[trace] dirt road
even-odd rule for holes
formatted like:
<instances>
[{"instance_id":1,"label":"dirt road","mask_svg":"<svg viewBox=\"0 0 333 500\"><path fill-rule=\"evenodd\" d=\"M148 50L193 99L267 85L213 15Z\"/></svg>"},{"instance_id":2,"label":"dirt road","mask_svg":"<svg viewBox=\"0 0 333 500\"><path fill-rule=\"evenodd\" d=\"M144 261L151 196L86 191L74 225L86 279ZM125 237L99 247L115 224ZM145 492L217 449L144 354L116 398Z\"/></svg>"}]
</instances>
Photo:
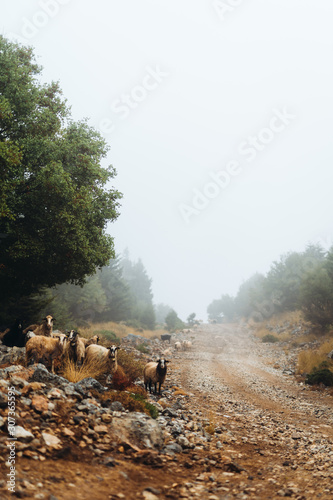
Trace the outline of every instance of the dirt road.
<instances>
[{"instance_id":1,"label":"dirt road","mask_svg":"<svg viewBox=\"0 0 333 500\"><path fill-rule=\"evenodd\" d=\"M176 499L230 500L235 499L275 499L283 497L311 500L316 498L333 499L333 395L326 390L319 392L300 384L289 373L290 355L278 346L269 346L253 339L246 327L235 325L212 325L203 327L194 334L194 345L192 350L173 354L163 397L152 396L152 402L159 401L164 410L158 420L165 430L166 440L183 451L165 454L139 453L121 447L111 453L114 460L103 466L104 457L86 455L75 459L71 456L38 462L22 457L18 463L18 475L21 482L26 481L25 496L42 500L128 499L143 498L147 500Z\"/></svg>"}]
</instances>

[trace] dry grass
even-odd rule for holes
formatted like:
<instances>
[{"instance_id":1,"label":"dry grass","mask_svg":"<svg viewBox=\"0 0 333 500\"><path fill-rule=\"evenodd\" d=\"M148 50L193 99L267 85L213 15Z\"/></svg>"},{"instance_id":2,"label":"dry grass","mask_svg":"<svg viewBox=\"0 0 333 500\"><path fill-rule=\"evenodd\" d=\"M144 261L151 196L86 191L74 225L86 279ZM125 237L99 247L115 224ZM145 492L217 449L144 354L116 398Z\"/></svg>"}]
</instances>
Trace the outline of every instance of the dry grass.
<instances>
[{"instance_id":1,"label":"dry grass","mask_svg":"<svg viewBox=\"0 0 333 500\"><path fill-rule=\"evenodd\" d=\"M89 338L96 334L100 332L110 332L116 335L120 339L127 336L129 333L150 339L154 337L158 337L162 334L168 332L164 329L150 330L141 330L141 328L139 332L136 328L126 326L126 325L114 322L107 322L103 323L96 323L92 324L88 327L80 328L80 335L86 338ZM107 333L105 333L104 335L107 341Z\"/></svg>"},{"instance_id":2,"label":"dry grass","mask_svg":"<svg viewBox=\"0 0 333 500\"><path fill-rule=\"evenodd\" d=\"M83 366L79 367L72 361L67 358L64 362L63 367L61 373L62 376L71 382L76 383L84 379L84 378L91 377L95 379L98 379L103 376L107 370L106 365L102 364L91 361L88 363L83 364Z\"/></svg>"},{"instance_id":3,"label":"dry grass","mask_svg":"<svg viewBox=\"0 0 333 500\"><path fill-rule=\"evenodd\" d=\"M330 369L333 371L333 363L328 360L327 355L333 348L333 339L326 339L323 343L318 349L314 350L305 350L300 352L298 356L297 373L300 374L311 373L312 370L317 367L324 362L330 362L332 365Z\"/></svg>"}]
</instances>

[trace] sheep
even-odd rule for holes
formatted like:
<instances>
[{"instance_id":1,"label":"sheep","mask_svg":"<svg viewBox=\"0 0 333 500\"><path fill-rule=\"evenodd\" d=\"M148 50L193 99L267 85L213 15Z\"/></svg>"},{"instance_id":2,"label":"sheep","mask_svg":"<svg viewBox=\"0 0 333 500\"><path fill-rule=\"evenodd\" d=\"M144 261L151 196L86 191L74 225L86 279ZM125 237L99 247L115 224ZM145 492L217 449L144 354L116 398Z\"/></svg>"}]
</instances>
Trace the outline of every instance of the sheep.
<instances>
[{"instance_id":1,"label":"sheep","mask_svg":"<svg viewBox=\"0 0 333 500\"><path fill-rule=\"evenodd\" d=\"M182 345L180 341L176 341L174 345L176 351L178 351L182 349Z\"/></svg>"},{"instance_id":2,"label":"sheep","mask_svg":"<svg viewBox=\"0 0 333 500\"><path fill-rule=\"evenodd\" d=\"M169 334L161 334L161 341L168 341L170 344L171 336L173 335Z\"/></svg>"},{"instance_id":3,"label":"sheep","mask_svg":"<svg viewBox=\"0 0 333 500\"><path fill-rule=\"evenodd\" d=\"M148 386L151 394L152 390L152 383L155 387L155 394L157 391L157 385L159 384L158 394L161 394L161 385L164 383L167 371L167 365L168 361L164 359L160 359L156 362L150 362L145 365L144 370L144 383L146 391Z\"/></svg>"},{"instance_id":4,"label":"sheep","mask_svg":"<svg viewBox=\"0 0 333 500\"><path fill-rule=\"evenodd\" d=\"M2 340L2 343L8 347L15 347L13 346L21 347L25 347L25 334L26 332L22 330L22 323L18 318L14 324L8 327L1 327L2 332L0 335L0 340Z\"/></svg>"},{"instance_id":5,"label":"sheep","mask_svg":"<svg viewBox=\"0 0 333 500\"><path fill-rule=\"evenodd\" d=\"M66 352L70 360L72 361L79 366L83 364L85 356L85 344L82 339L83 338L79 337L78 332L74 331L72 337L67 344L66 348Z\"/></svg>"},{"instance_id":6,"label":"sheep","mask_svg":"<svg viewBox=\"0 0 333 500\"><path fill-rule=\"evenodd\" d=\"M92 344L87 347L85 353L85 359L84 364L94 363L103 364L105 363L106 369L109 373L113 373L117 370L118 366L117 361L117 350L121 349L117 345L113 345L107 348L99 345Z\"/></svg>"},{"instance_id":7,"label":"sheep","mask_svg":"<svg viewBox=\"0 0 333 500\"><path fill-rule=\"evenodd\" d=\"M23 332L25 334L29 331L31 331L37 335L41 336L52 337L53 326L53 322L57 320L50 315L48 315L43 319L41 324L33 324L24 329Z\"/></svg>"},{"instance_id":8,"label":"sheep","mask_svg":"<svg viewBox=\"0 0 333 500\"><path fill-rule=\"evenodd\" d=\"M62 355L64 347L65 340L60 338L55 338L36 335L29 339L26 344L26 362L27 366L34 363L39 362L48 367L51 361L51 372L54 373L54 360Z\"/></svg>"},{"instance_id":9,"label":"sheep","mask_svg":"<svg viewBox=\"0 0 333 500\"><path fill-rule=\"evenodd\" d=\"M190 350L192 347L192 342L188 340L186 340L182 342L182 346L184 350Z\"/></svg>"},{"instance_id":10,"label":"sheep","mask_svg":"<svg viewBox=\"0 0 333 500\"><path fill-rule=\"evenodd\" d=\"M86 348L90 345L94 345L99 343L100 337L99 339L98 335L94 335L94 336L88 339L81 337L80 337L83 342L84 343Z\"/></svg>"}]
</instances>

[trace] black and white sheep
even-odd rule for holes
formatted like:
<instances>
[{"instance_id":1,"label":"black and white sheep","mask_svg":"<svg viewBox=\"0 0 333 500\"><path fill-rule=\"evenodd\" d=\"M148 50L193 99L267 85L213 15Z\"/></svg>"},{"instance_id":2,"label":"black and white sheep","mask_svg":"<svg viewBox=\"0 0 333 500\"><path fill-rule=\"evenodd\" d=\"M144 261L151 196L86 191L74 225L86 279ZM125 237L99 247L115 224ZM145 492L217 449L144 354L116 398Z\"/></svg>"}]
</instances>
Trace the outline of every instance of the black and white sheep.
<instances>
[{"instance_id":1,"label":"black and white sheep","mask_svg":"<svg viewBox=\"0 0 333 500\"><path fill-rule=\"evenodd\" d=\"M155 387L155 394L157 391L157 385L159 385L158 389L158 393L161 394L161 385L164 383L167 371L167 365L168 361L164 359L160 359L156 362L150 362L145 365L144 370L144 381L146 392L148 387L151 394L152 390L152 383Z\"/></svg>"}]
</instances>

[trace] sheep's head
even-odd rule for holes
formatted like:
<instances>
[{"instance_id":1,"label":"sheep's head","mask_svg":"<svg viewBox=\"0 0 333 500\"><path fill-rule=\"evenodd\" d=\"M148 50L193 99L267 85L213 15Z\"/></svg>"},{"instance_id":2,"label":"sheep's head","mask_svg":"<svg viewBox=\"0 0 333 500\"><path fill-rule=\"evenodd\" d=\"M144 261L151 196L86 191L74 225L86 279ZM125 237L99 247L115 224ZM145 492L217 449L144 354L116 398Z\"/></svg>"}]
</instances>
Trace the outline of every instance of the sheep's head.
<instances>
[{"instance_id":1,"label":"sheep's head","mask_svg":"<svg viewBox=\"0 0 333 500\"><path fill-rule=\"evenodd\" d=\"M65 332L68 339L71 340L75 339L77 337L78 333L77 331L71 330Z\"/></svg>"},{"instance_id":2,"label":"sheep's head","mask_svg":"<svg viewBox=\"0 0 333 500\"><path fill-rule=\"evenodd\" d=\"M117 346L113 345L109 347L108 346L109 354L109 360L113 361L117 360L116 359L117 350L121 349Z\"/></svg>"},{"instance_id":3,"label":"sheep's head","mask_svg":"<svg viewBox=\"0 0 333 500\"><path fill-rule=\"evenodd\" d=\"M157 369L160 370L166 370L167 366L167 363L169 363L169 361L163 358L157 361Z\"/></svg>"},{"instance_id":4,"label":"sheep's head","mask_svg":"<svg viewBox=\"0 0 333 500\"><path fill-rule=\"evenodd\" d=\"M56 321L55 318L54 319L52 315L47 315L44 319L43 317L43 321L45 321L47 326L50 328L53 326L53 322Z\"/></svg>"}]
</instances>

